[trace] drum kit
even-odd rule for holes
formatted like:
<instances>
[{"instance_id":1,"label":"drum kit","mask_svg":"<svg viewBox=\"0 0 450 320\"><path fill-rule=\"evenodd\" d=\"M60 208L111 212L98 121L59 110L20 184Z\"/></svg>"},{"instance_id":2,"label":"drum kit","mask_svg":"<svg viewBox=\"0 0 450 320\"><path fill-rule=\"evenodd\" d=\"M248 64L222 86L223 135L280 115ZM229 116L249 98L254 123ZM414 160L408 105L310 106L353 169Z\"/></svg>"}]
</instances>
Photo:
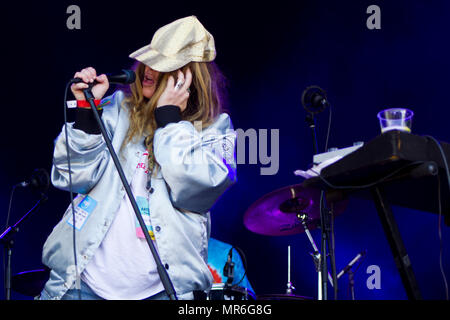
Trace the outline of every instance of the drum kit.
<instances>
[{"instance_id":1,"label":"drum kit","mask_svg":"<svg viewBox=\"0 0 450 320\"><path fill-rule=\"evenodd\" d=\"M312 237L310 231L320 226L321 208L320 204L321 198L321 191L317 189L304 187L300 184L280 188L265 195L252 204L245 213L243 218L245 227L252 232L263 235L272 236L286 236L306 233L313 249L313 256L318 277L318 300L322 300L321 283L322 275L321 270L318 266L318 262L321 258L321 254ZM288 248L288 279L286 293L282 294L269 294L257 295L249 289L236 286L227 287L222 284L214 284L212 289L208 297L211 300L312 300L314 298L293 294L294 288L290 280L290 245ZM333 203L333 213L335 216L341 214L345 209L349 200L341 200ZM333 286L333 279L328 272L328 279Z\"/></svg>"},{"instance_id":2,"label":"drum kit","mask_svg":"<svg viewBox=\"0 0 450 320\"><path fill-rule=\"evenodd\" d=\"M265 195L252 204L244 214L244 224L248 230L258 234L270 236L285 236L305 233L313 249L312 257L313 256L318 278L318 300L322 300L323 296L321 281L322 281L322 271L319 265L322 258L319 250L311 235L310 231L320 226L321 216L321 193L320 189L308 188L300 184L296 184L278 189ZM294 288L290 280L290 245L288 248L288 278L286 294L278 294L258 295L257 300L308 300L314 298L299 296L292 293ZM336 216L342 213L348 204L348 200L341 200L333 204L333 215ZM328 272L328 279L333 287L333 279Z\"/></svg>"},{"instance_id":3,"label":"drum kit","mask_svg":"<svg viewBox=\"0 0 450 320\"><path fill-rule=\"evenodd\" d=\"M321 270L317 266L317 261L322 257L312 237L310 231L320 226L320 190L306 187L298 184L281 188L266 194L251 205L244 214L244 224L248 230L258 234L270 236L288 236L302 233L306 234L313 248L313 256L315 260L317 273L319 281L318 300L321 300ZM257 295L249 289L236 286L228 286L222 283L214 284L208 295L208 300L312 300L313 298L296 295L292 293L293 287L290 281L290 251L289 249L288 264L288 282L285 294L275 294ZM49 276L49 270L45 269L26 271L12 276L12 290L27 296L38 296ZM334 203L333 215L339 215L344 211L347 205L347 199ZM333 284L332 278L328 272L328 280Z\"/></svg>"}]
</instances>

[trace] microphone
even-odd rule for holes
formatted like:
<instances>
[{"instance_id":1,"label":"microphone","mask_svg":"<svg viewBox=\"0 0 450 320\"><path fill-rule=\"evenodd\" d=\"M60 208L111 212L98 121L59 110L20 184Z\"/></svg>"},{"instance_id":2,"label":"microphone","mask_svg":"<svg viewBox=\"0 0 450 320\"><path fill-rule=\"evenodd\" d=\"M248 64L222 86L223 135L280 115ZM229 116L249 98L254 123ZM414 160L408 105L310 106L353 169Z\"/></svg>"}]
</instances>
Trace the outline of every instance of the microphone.
<instances>
[{"instance_id":1,"label":"microphone","mask_svg":"<svg viewBox=\"0 0 450 320\"><path fill-rule=\"evenodd\" d=\"M353 265L358 261L366 254L366 250L364 250L356 256L355 257L347 266L342 269L336 277L336 279L338 279L344 274L350 270Z\"/></svg>"},{"instance_id":2,"label":"microphone","mask_svg":"<svg viewBox=\"0 0 450 320\"><path fill-rule=\"evenodd\" d=\"M225 264L223 271L224 276L228 278L226 284L226 286L231 286L232 283L234 279L234 263L232 260L232 254L233 246L229 251L227 257L227 261Z\"/></svg>"},{"instance_id":3,"label":"microphone","mask_svg":"<svg viewBox=\"0 0 450 320\"><path fill-rule=\"evenodd\" d=\"M16 184L16 187L30 187L34 190L39 191L43 193L48 189L50 182L50 180L49 175L45 169L39 168L41 169L35 169L32 174L29 180L26 180Z\"/></svg>"},{"instance_id":4,"label":"microphone","mask_svg":"<svg viewBox=\"0 0 450 320\"><path fill-rule=\"evenodd\" d=\"M315 114L322 112L324 109L330 105L327 99L326 92L321 88L317 86L309 86L304 90L301 98L303 107L309 112Z\"/></svg>"},{"instance_id":5,"label":"microphone","mask_svg":"<svg viewBox=\"0 0 450 320\"><path fill-rule=\"evenodd\" d=\"M129 84L134 83L136 79L136 75L134 71L132 70L123 69L120 73L110 73L104 74L107 76L109 83L118 84ZM79 83L84 81L80 78L74 78L69 81L72 83ZM94 81L93 85L97 84L99 82L95 81Z\"/></svg>"}]
</instances>

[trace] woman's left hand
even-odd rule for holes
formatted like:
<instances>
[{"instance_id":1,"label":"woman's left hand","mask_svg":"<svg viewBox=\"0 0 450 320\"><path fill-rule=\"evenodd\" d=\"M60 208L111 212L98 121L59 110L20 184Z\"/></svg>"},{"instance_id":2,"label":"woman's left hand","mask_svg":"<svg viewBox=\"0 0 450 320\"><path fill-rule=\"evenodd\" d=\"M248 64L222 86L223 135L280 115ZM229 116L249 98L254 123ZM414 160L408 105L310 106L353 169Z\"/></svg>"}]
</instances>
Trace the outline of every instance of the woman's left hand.
<instances>
[{"instance_id":1,"label":"woman's left hand","mask_svg":"<svg viewBox=\"0 0 450 320\"><path fill-rule=\"evenodd\" d=\"M175 105L180 107L181 112L185 110L187 106L187 102L189 97L189 92L188 90L191 84L192 80L192 74L189 68L187 68L185 76L179 69L177 77L177 81L175 84L175 80L173 76L170 76L168 80L167 85L165 89L158 100L157 107L168 105Z\"/></svg>"}]
</instances>

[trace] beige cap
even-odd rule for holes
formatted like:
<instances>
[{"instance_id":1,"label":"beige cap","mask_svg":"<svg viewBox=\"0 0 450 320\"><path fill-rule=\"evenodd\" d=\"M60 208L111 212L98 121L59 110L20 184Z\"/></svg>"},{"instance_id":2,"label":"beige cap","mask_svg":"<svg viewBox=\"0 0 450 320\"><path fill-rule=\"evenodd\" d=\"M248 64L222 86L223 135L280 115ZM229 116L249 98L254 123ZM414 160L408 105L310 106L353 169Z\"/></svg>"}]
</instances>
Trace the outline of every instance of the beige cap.
<instances>
[{"instance_id":1,"label":"beige cap","mask_svg":"<svg viewBox=\"0 0 450 320\"><path fill-rule=\"evenodd\" d=\"M170 72L176 70L193 61L200 62L206 62L213 61L216 55L214 40L213 36L207 31L195 16L190 16L175 21L158 29L155 33L150 44L143 47L132 53L129 57L137 60L157 71L162 72Z\"/></svg>"}]
</instances>

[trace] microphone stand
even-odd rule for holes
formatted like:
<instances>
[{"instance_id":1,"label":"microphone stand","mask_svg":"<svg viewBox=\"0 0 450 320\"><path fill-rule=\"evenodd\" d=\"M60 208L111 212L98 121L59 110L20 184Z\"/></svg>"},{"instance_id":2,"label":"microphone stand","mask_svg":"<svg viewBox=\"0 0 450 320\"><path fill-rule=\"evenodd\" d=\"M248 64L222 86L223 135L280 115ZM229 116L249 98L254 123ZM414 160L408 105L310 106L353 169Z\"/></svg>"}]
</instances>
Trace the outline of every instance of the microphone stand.
<instances>
[{"instance_id":1,"label":"microphone stand","mask_svg":"<svg viewBox=\"0 0 450 320\"><path fill-rule=\"evenodd\" d=\"M320 200L320 218L321 240L321 250L322 254L318 258L318 270L320 270L321 280L321 288L320 292L323 300L328 300L327 289L327 277L328 273L327 258L327 245L329 237L329 226L328 217L329 211L325 208L324 203L324 191L321 191ZM314 154L318 154L318 148L315 129L316 127L313 113L309 112L306 117L306 121L308 125L311 130L313 142L314 150Z\"/></svg>"},{"instance_id":2,"label":"microphone stand","mask_svg":"<svg viewBox=\"0 0 450 320\"><path fill-rule=\"evenodd\" d=\"M354 283L354 274L352 270L350 269L347 271L349 283L351 294L352 300L355 300Z\"/></svg>"},{"instance_id":3,"label":"microphone stand","mask_svg":"<svg viewBox=\"0 0 450 320\"><path fill-rule=\"evenodd\" d=\"M366 254L366 251L364 251L360 253L351 261L350 261L348 265L341 270L337 276L337 280L338 279L343 275L346 273L348 274L348 278L351 294L352 300L355 300L354 283L354 273L352 270L353 265L359 260Z\"/></svg>"},{"instance_id":4,"label":"microphone stand","mask_svg":"<svg viewBox=\"0 0 450 320\"><path fill-rule=\"evenodd\" d=\"M11 260L14 243L14 239L13 238L15 234L19 232L19 225L33 212L43 203L47 201L48 197L42 193L41 195L41 199L21 218L12 226L7 227L4 231L0 236L0 242L3 244L5 252L7 253L7 263L5 273L5 300L11 300Z\"/></svg>"},{"instance_id":5,"label":"microphone stand","mask_svg":"<svg viewBox=\"0 0 450 320\"><path fill-rule=\"evenodd\" d=\"M140 211L130 187L127 181L121 165L106 131L105 127L99 115L94 102L94 97L91 90L94 84L90 84L89 87L83 90L86 99L89 103L93 112L95 118L100 128L101 132L114 163L132 206L138 221L142 230L147 230L147 228L140 213ZM145 238L155 261L160 279L170 300L177 300L176 294L175 290L166 270L162 264L161 260L148 232L144 232Z\"/></svg>"},{"instance_id":6,"label":"microphone stand","mask_svg":"<svg viewBox=\"0 0 450 320\"><path fill-rule=\"evenodd\" d=\"M313 143L314 151L314 155L317 154L318 154L318 147L317 143L316 134L315 127L316 129L315 122L315 121L313 113L307 113L306 118L307 119L305 119L308 125L311 130Z\"/></svg>"}]
</instances>

